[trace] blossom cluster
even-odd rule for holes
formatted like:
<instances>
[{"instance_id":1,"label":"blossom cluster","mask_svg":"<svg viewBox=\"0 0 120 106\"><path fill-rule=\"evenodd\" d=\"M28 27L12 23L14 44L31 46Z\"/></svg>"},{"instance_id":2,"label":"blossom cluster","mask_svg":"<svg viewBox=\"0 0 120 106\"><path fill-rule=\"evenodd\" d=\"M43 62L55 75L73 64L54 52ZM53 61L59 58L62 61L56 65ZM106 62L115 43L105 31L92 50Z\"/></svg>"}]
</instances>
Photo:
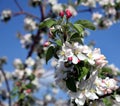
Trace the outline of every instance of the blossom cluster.
<instances>
[{"instance_id":1,"label":"blossom cluster","mask_svg":"<svg viewBox=\"0 0 120 106\"><path fill-rule=\"evenodd\" d=\"M77 91L75 92L72 91L68 89L67 85L66 84L66 79L68 79L69 75L69 73L75 73L75 68L74 70L73 66L69 67L66 67L64 61L60 62L58 62L58 64L56 68L56 71L55 76L57 85L59 85L59 87L65 91L70 95L72 101L73 99L78 106L82 106L84 105L86 100L94 100L99 99L99 97L103 95L110 94L114 91L119 88L118 83L115 79L107 77L108 78L103 79L98 77L98 73L99 71L94 69L88 70L93 72L92 73L88 79L87 80L85 75L84 78L80 81L77 80L75 83L76 87L77 87Z\"/></svg>"},{"instance_id":2,"label":"blossom cluster","mask_svg":"<svg viewBox=\"0 0 120 106\"><path fill-rule=\"evenodd\" d=\"M93 51L89 46L85 45L82 45L77 42L70 44L69 42L65 42L62 47L62 51L61 49L58 53L59 57L58 63L56 67L56 71L55 76L57 85L59 85L61 89L65 90L70 95L71 99L75 101L75 102L78 106L82 106L84 105L86 100L92 100L99 99L99 97L103 95L110 94L114 91L119 88L118 83L115 79L107 77L104 79L98 77L99 70L107 64L107 61L104 55L100 53L100 49L95 48ZM77 72L81 67L84 69L84 67L88 68L89 73L91 73L89 77L88 74L85 74L79 81L79 76ZM75 83L76 91L72 91L67 84L66 80L71 80L69 79L74 80L73 86ZM88 65L83 65L84 61L85 63L87 61L89 65L89 68L87 67ZM85 70L81 70L79 71L81 71L85 72ZM77 70L76 68L77 65Z\"/></svg>"},{"instance_id":3,"label":"blossom cluster","mask_svg":"<svg viewBox=\"0 0 120 106\"><path fill-rule=\"evenodd\" d=\"M103 67L107 62L106 58L102 53L101 55L100 49L96 48L92 51L92 50L89 46L85 45L82 45L77 42L76 42L72 44L68 43L70 42L65 42L62 47L62 50L59 51L59 56L60 60L58 61L65 61L63 62L70 61L74 64L76 64L80 62L81 61L86 61L84 60L88 61L91 65L96 65L98 67Z\"/></svg>"}]
</instances>

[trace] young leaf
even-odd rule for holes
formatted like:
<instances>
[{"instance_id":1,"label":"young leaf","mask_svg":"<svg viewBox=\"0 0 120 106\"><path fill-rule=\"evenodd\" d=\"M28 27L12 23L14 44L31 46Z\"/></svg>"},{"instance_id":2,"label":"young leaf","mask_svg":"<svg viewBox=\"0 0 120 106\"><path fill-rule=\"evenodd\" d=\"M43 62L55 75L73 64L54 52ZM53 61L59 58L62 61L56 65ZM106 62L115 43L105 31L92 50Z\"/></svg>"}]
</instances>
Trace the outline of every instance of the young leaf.
<instances>
[{"instance_id":1,"label":"young leaf","mask_svg":"<svg viewBox=\"0 0 120 106\"><path fill-rule=\"evenodd\" d=\"M40 23L39 28L42 28L46 27L50 28L52 26L56 23L56 21L50 18L46 19L42 22Z\"/></svg>"},{"instance_id":2,"label":"young leaf","mask_svg":"<svg viewBox=\"0 0 120 106\"><path fill-rule=\"evenodd\" d=\"M74 92L76 92L77 91L75 82L74 78L70 77L72 78L68 78L66 81L66 85L68 89Z\"/></svg>"},{"instance_id":3,"label":"young leaf","mask_svg":"<svg viewBox=\"0 0 120 106\"><path fill-rule=\"evenodd\" d=\"M62 41L59 39L55 41L58 46L62 46Z\"/></svg>"},{"instance_id":4,"label":"young leaf","mask_svg":"<svg viewBox=\"0 0 120 106\"><path fill-rule=\"evenodd\" d=\"M81 38L79 34L78 33L74 33L70 38L70 41L73 41L83 43Z\"/></svg>"},{"instance_id":5,"label":"young leaf","mask_svg":"<svg viewBox=\"0 0 120 106\"><path fill-rule=\"evenodd\" d=\"M93 30L97 29L95 27L90 21L86 20L79 20L75 22L75 24L79 24L86 28Z\"/></svg>"},{"instance_id":6,"label":"young leaf","mask_svg":"<svg viewBox=\"0 0 120 106\"><path fill-rule=\"evenodd\" d=\"M82 67L82 73L81 71L80 75L78 79L79 81L86 75L87 75L89 71L86 67Z\"/></svg>"},{"instance_id":7,"label":"young leaf","mask_svg":"<svg viewBox=\"0 0 120 106\"><path fill-rule=\"evenodd\" d=\"M46 54L46 64L54 55L54 47L52 46L50 46L47 51Z\"/></svg>"}]
</instances>

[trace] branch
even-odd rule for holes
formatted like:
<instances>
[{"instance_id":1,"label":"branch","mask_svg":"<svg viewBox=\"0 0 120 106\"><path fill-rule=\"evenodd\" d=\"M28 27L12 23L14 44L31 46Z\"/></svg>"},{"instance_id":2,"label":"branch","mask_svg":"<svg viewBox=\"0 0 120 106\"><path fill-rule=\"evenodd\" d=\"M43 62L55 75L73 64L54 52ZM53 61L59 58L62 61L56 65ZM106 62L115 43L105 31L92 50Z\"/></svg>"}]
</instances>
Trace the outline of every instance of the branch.
<instances>
[{"instance_id":1,"label":"branch","mask_svg":"<svg viewBox=\"0 0 120 106\"><path fill-rule=\"evenodd\" d=\"M20 11L23 11L23 9L20 5L17 0L14 0L14 1L16 5Z\"/></svg>"},{"instance_id":2,"label":"branch","mask_svg":"<svg viewBox=\"0 0 120 106\"><path fill-rule=\"evenodd\" d=\"M38 30L38 31L34 39L34 41L32 45L31 44L31 48L29 52L28 53L27 57L28 59L31 55L32 57L33 50L34 52L35 45L39 43L40 35L40 33L43 31L39 29ZM41 18L40 22L41 22L46 18L45 15L45 8L43 4L41 2L40 6Z\"/></svg>"},{"instance_id":3,"label":"branch","mask_svg":"<svg viewBox=\"0 0 120 106\"><path fill-rule=\"evenodd\" d=\"M38 20L40 20L40 18L30 13L24 11L20 11L20 12L13 13L14 18L15 16L24 15L29 16Z\"/></svg>"},{"instance_id":4,"label":"branch","mask_svg":"<svg viewBox=\"0 0 120 106\"><path fill-rule=\"evenodd\" d=\"M35 45L39 43L40 36L41 30L38 30L38 31L35 37L34 38L33 44L32 44L29 52L28 53L27 57L28 59L31 55L32 57L33 50L34 52Z\"/></svg>"},{"instance_id":5,"label":"branch","mask_svg":"<svg viewBox=\"0 0 120 106\"><path fill-rule=\"evenodd\" d=\"M42 22L45 18L45 5L44 7L43 3L41 3L40 6L41 18L41 20Z\"/></svg>"},{"instance_id":6,"label":"branch","mask_svg":"<svg viewBox=\"0 0 120 106\"><path fill-rule=\"evenodd\" d=\"M5 82L7 89L8 94L9 92L8 100L9 98L8 102L9 106L12 106L11 102L12 104L10 94L10 89L8 81L5 73L3 69L1 67L0 70L3 76L4 76Z\"/></svg>"}]
</instances>

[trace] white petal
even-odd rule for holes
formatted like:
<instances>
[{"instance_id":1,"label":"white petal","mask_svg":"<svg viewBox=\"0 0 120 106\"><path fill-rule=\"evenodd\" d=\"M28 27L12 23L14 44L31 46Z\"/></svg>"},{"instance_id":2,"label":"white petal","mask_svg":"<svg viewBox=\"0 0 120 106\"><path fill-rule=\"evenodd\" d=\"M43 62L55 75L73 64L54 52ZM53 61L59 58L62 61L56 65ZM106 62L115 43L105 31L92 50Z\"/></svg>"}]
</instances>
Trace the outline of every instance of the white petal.
<instances>
[{"instance_id":1,"label":"white petal","mask_svg":"<svg viewBox=\"0 0 120 106\"><path fill-rule=\"evenodd\" d=\"M88 62L92 65L96 64L95 63L95 61L91 59L88 59Z\"/></svg>"},{"instance_id":2,"label":"white petal","mask_svg":"<svg viewBox=\"0 0 120 106\"><path fill-rule=\"evenodd\" d=\"M98 99L98 96L94 93L88 92L84 95L86 95L86 97L92 100Z\"/></svg>"},{"instance_id":3,"label":"white petal","mask_svg":"<svg viewBox=\"0 0 120 106\"><path fill-rule=\"evenodd\" d=\"M82 54L79 54L77 55L78 59L83 60L85 60L87 57L86 56Z\"/></svg>"},{"instance_id":4,"label":"white petal","mask_svg":"<svg viewBox=\"0 0 120 106\"><path fill-rule=\"evenodd\" d=\"M120 102L120 95L116 95L115 98L117 102Z\"/></svg>"},{"instance_id":5,"label":"white petal","mask_svg":"<svg viewBox=\"0 0 120 106\"><path fill-rule=\"evenodd\" d=\"M80 99L76 98L75 101L75 103L79 105L79 106L83 106L85 102L86 98L85 95L84 97Z\"/></svg>"},{"instance_id":6,"label":"white petal","mask_svg":"<svg viewBox=\"0 0 120 106\"><path fill-rule=\"evenodd\" d=\"M75 65L76 64L78 63L78 58L75 56L71 57L73 58L72 61Z\"/></svg>"}]
</instances>

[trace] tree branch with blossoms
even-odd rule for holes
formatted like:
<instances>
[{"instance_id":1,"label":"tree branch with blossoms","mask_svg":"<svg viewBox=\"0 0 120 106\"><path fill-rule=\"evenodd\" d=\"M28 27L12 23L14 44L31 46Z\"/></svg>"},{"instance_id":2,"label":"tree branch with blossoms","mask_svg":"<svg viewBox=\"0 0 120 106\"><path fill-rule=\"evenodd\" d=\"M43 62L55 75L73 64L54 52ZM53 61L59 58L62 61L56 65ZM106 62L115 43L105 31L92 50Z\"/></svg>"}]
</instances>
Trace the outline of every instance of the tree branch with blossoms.
<instances>
[{"instance_id":1,"label":"tree branch with blossoms","mask_svg":"<svg viewBox=\"0 0 120 106\"><path fill-rule=\"evenodd\" d=\"M22 47L28 50L28 53L25 61L21 61L20 59L16 59L13 64L15 69L15 71L11 74L11 78L14 83L12 88L11 95L15 97L13 105L22 106L34 106L38 104L41 105L48 105L51 103L55 102L56 106L57 106L57 98L53 95L57 93L52 93L52 97L49 95L44 95L41 101L37 102L33 95L39 90L42 84L39 80L43 78L45 79L44 74L48 72L49 69L55 70L54 77L55 83L54 85L52 80L51 85L54 89L56 85L63 91L68 93L71 103L64 102L59 105L65 104L65 106L70 106L73 101L74 105L87 106L91 104L97 103L101 100L104 105L109 106L115 102L106 102L109 100L120 102L119 97L119 92L120 88L118 82L119 84L119 80L114 79L119 76L118 71L113 65L109 67L106 57L102 54L100 49L89 45L84 45L84 40L86 33L87 29L95 31L96 27L100 29L109 28L113 23L113 21L116 22L120 19L119 12L120 8L119 1L109 1L104 2L104 0L99 1L93 0L94 1L88 0L85 1L77 0L77 2L72 1L65 4L59 3L55 0L42 1L40 0L29 0L29 4L36 9L35 7L38 7L41 13L37 16L26 11L25 12L23 8L17 0L13 0L19 10L20 11L14 13L10 10L4 10L1 14L1 20L6 22L15 16L19 16L24 15L26 16L24 20L24 26L25 30L29 32L25 35L19 34L17 35L20 40ZM79 19L74 22L71 22L71 18L74 18L77 14L82 12L91 12L92 16L93 23L87 20L83 20ZM8 81L3 70L2 72L7 86L8 92L10 92ZM48 64L53 60L54 58L54 63L47 69L45 71L45 63ZM105 12L100 14L98 10L102 10ZM11 105L11 98L9 98L9 105ZM83 10L80 10L80 6L83 6ZM47 77L51 76L51 74L48 74ZM33 53L35 53L35 57L34 59ZM53 69L52 65L56 68ZM100 5L97 7L95 6ZM35 21L38 20L38 22Z\"/></svg>"}]
</instances>

